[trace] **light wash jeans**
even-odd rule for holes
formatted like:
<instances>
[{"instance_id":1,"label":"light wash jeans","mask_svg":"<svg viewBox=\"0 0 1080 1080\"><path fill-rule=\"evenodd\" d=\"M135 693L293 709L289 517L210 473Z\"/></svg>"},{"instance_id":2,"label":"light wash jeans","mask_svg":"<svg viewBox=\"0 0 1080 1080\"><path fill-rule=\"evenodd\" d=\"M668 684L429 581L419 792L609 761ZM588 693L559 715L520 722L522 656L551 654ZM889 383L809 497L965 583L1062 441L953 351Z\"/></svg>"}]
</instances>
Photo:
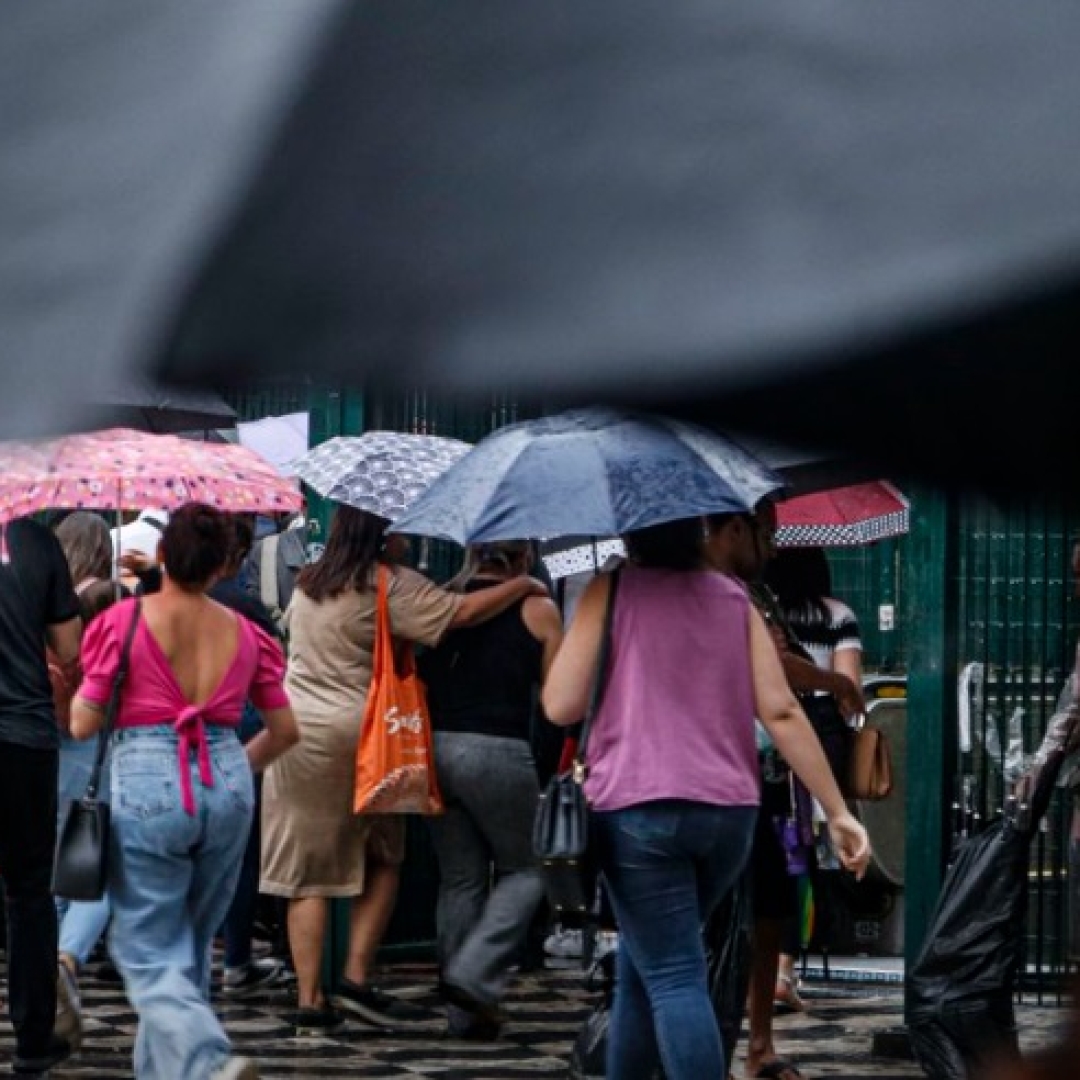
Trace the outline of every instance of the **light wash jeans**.
<instances>
[{"instance_id":1,"label":"light wash jeans","mask_svg":"<svg viewBox=\"0 0 1080 1080\"><path fill-rule=\"evenodd\" d=\"M611 1015L606 1074L607 1080L651 1080L661 1062L666 1080L700 1080L725 1076L722 1041L707 985L707 971L702 929L710 913L739 876L749 858L757 807L725 807L680 800L662 800L593 815L600 862L619 929L616 988Z\"/></svg>"},{"instance_id":2,"label":"light wash jeans","mask_svg":"<svg viewBox=\"0 0 1080 1080\"><path fill-rule=\"evenodd\" d=\"M534 914L543 897L543 880L530 843L539 792L536 767L527 741L472 733L434 732L434 753L439 783L446 806L445 813L427 818L440 873L437 913L438 954L442 977L488 1006L502 999L512 965L517 961Z\"/></svg>"},{"instance_id":3,"label":"light wash jeans","mask_svg":"<svg viewBox=\"0 0 1080 1080\"><path fill-rule=\"evenodd\" d=\"M58 951L74 958L80 967L84 964L95 946L102 937L110 917L110 904L107 892L100 901L74 902L57 897L56 904L59 923ZM62 810L64 801L70 798L80 798L85 792L97 751L98 738L80 741L63 734L59 757L58 808ZM107 762L98 791L102 801L108 802L110 781Z\"/></svg>"},{"instance_id":4,"label":"light wash jeans","mask_svg":"<svg viewBox=\"0 0 1080 1080\"><path fill-rule=\"evenodd\" d=\"M202 785L194 752L189 763L197 810L190 816L182 807L177 737L170 727L125 729L115 734L112 752L112 817L110 886L113 914L109 935L110 952L123 977L127 994L140 1019L133 1053L136 1080L206 1080L224 1065L232 1047L210 1004L211 946L232 899L251 823L254 800L252 774L235 729L206 726L214 784Z\"/></svg>"}]
</instances>

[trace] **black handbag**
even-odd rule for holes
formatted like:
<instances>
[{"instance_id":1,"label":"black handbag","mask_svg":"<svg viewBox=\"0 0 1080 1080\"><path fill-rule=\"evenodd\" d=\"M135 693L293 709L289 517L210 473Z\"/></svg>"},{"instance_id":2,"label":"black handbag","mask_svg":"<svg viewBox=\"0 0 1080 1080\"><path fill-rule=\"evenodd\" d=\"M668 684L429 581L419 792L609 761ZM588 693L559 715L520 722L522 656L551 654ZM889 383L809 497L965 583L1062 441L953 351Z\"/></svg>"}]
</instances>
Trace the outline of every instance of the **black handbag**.
<instances>
[{"instance_id":1,"label":"black handbag","mask_svg":"<svg viewBox=\"0 0 1080 1080\"><path fill-rule=\"evenodd\" d=\"M556 913L587 913L594 905L598 873L590 844L589 809L584 789L587 772L585 761L589 731L601 699L610 650L611 626L618 576L617 570L612 574L604 621L601 643L588 706L571 768L551 778L540 797L534 822L532 843L534 854L540 860L548 903Z\"/></svg>"},{"instance_id":2,"label":"black handbag","mask_svg":"<svg viewBox=\"0 0 1080 1080\"><path fill-rule=\"evenodd\" d=\"M99 800L98 789L119 702L122 685L126 678L133 636L141 613L141 601L137 600L105 711L103 727L99 733L95 761L82 798L67 800L62 808L53 863L51 889L57 897L77 901L96 901L103 896L106 884L109 842L110 810L108 804Z\"/></svg>"}]
</instances>

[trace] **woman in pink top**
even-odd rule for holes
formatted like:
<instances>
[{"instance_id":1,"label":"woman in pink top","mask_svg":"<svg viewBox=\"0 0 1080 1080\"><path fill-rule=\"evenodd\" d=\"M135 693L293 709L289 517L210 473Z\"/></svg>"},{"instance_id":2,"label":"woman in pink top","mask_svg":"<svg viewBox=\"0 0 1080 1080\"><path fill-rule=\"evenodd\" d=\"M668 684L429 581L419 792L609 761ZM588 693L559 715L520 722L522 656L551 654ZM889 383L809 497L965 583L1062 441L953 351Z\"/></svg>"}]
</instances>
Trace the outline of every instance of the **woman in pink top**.
<instances>
[{"instance_id":1,"label":"woman in pink top","mask_svg":"<svg viewBox=\"0 0 1080 1080\"><path fill-rule=\"evenodd\" d=\"M705 549L711 529L725 523L720 517L674 521L627 534L628 559L615 588L610 657L602 699L589 740L587 793L592 805L599 859L620 932L606 1074L609 1080L649 1080L661 1064L666 1080L698 1080L725 1076L725 1054L708 990L702 926L742 871L749 854L760 794L754 727L755 712L789 762L826 809L832 840L846 867L862 875L870 853L865 830L848 811L806 717L787 685L771 635L739 582L709 569ZM568 726L582 719L600 651L604 613L612 588L612 574L601 574L588 586L545 682L542 698L547 717Z\"/></svg>"},{"instance_id":2,"label":"woman in pink top","mask_svg":"<svg viewBox=\"0 0 1080 1080\"><path fill-rule=\"evenodd\" d=\"M250 1080L258 1075L251 1060L232 1056L229 1042L209 1003L211 944L230 904L250 827L254 799L252 776L297 742L298 729L283 687L284 659L279 644L252 623L204 595L223 567L228 547L227 516L207 505L189 504L173 514L162 535L159 556L165 567L161 591L145 598L117 603L87 628L82 651L83 681L72 706L72 734L87 739L99 731L125 639L135 619L128 674L122 694L111 749L112 828L108 887L113 906L109 945L139 1019L134 1058L137 1080ZM242 747L236 733L244 703L249 698L264 716L265 730Z\"/></svg>"}]
</instances>

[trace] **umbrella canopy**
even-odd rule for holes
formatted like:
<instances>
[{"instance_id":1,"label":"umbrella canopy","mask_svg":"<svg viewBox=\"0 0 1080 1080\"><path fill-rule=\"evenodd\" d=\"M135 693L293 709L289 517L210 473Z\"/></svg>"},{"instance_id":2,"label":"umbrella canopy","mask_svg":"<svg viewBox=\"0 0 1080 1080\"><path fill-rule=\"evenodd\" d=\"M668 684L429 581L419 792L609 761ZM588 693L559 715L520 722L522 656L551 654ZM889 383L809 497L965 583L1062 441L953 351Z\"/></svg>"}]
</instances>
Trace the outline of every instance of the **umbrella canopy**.
<instances>
[{"instance_id":1,"label":"umbrella canopy","mask_svg":"<svg viewBox=\"0 0 1080 1080\"><path fill-rule=\"evenodd\" d=\"M1080 6L1055 1L1021 8L1012 0L910 0L904 5L618 1L510 4L481 0L110 0L95 5L37 0L9 7L0 46L0 354L7 358L0 431L35 434L76 419L90 385L143 372L215 386L226 369L238 379L303 375L368 387L372 380L483 397L496 381L536 404L624 400L729 430L745 425L875 460L878 475L919 475L948 482L1072 488L1080 438L1067 393L1080 315L1080 131L1066 120L1080 105Z\"/></svg>"},{"instance_id":2,"label":"umbrella canopy","mask_svg":"<svg viewBox=\"0 0 1080 1080\"><path fill-rule=\"evenodd\" d=\"M763 496L784 488L783 478L736 442L696 426L645 413L601 408L573 410L504 427L483 439L455 465L446 471L396 523L395 530L448 539L464 545L476 541L580 534L611 535L670 520L714 512L750 510Z\"/></svg>"},{"instance_id":3,"label":"umbrella canopy","mask_svg":"<svg viewBox=\"0 0 1080 1080\"><path fill-rule=\"evenodd\" d=\"M861 545L906 533L909 528L909 500L889 481L879 480L829 489L778 501L776 505L777 515L776 543L781 546L848 546Z\"/></svg>"},{"instance_id":4,"label":"umbrella canopy","mask_svg":"<svg viewBox=\"0 0 1080 1080\"><path fill-rule=\"evenodd\" d=\"M110 392L101 394L91 408L87 423L99 428L121 427L158 433L175 433L236 427L238 413L216 392L205 390L168 388L134 380Z\"/></svg>"},{"instance_id":5,"label":"umbrella canopy","mask_svg":"<svg viewBox=\"0 0 1080 1080\"><path fill-rule=\"evenodd\" d=\"M290 464L290 471L325 498L382 516L393 522L428 489L432 482L470 450L470 444L457 439L430 435L389 431L370 431L358 436L338 436L318 445Z\"/></svg>"},{"instance_id":6,"label":"umbrella canopy","mask_svg":"<svg viewBox=\"0 0 1080 1080\"><path fill-rule=\"evenodd\" d=\"M275 512L295 511L301 507L301 494L267 462L242 446L198 441L125 429L110 429L102 432L82 433L40 443L0 443L0 523L51 508L128 510L155 507L171 510L191 501L202 501L226 511Z\"/></svg>"},{"instance_id":7,"label":"umbrella canopy","mask_svg":"<svg viewBox=\"0 0 1080 1080\"><path fill-rule=\"evenodd\" d=\"M257 420L240 422L236 426L237 441L255 452L273 464L282 475L293 476L293 462L304 455L309 447L309 414L305 411L275 416L268 416Z\"/></svg>"}]
</instances>

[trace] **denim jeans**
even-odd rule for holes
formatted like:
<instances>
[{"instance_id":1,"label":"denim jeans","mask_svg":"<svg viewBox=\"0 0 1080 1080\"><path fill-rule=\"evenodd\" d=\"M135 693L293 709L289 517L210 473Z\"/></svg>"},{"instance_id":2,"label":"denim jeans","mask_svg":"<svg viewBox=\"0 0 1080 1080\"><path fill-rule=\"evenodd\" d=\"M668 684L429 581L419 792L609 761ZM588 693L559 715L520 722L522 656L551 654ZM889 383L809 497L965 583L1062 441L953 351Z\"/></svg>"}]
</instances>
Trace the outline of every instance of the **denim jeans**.
<instances>
[{"instance_id":1,"label":"denim jeans","mask_svg":"<svg viewBox=\"0 0 1080 1080\"><path fill-rule=\"evenodd\" d=\"M232 899L244 849L249 837L254 796L251 770L235 730L208 725L206 732L213 777L213 786L202 786L194 753L186 767L190 770L196 806L192 816L182 806L177 737L170 727L123 729L115 735L111 761L112 815L111 857L109 887L114 913L109 933L110 951L124 979L126 992L139 1017L134 1056L136 1080L205 1080L225 1064L231 1046L210 1004L211 945Z\"/></svg>"},{"instance_id":2,"label":"denim jeans","mask_svg":"<svg viewBox=\"0 0 1080 1080\"><path fill-rule=\"evenodd\" d=\"M438 954L443 978L486 1004L496 1004L503 995L512 965L517 961L534 913L543 897L543 882L531 846L532 825L539 795L537 773L528 742L474 733L434 732L434 753L440 787L446 806L445 813L427 819L439 866L440 881L437 908Z\"/></svg>"},{"instance_id":3,"label":"denim jeans","mask_svg":"<svg viewBox=\"0 0 1080 1080\"><path fill-rule=\"evenodd\" d=\"M719 1080L724 1077L724 1057L719 1029L709 994L702 931L709 914L740 875L748 859L757 811L754 807L724 807L678 800L663 800L594 815L598 853L619 928L616 989L611 1018L606 1075L609 1080L651 1080L661 1062L666 1080Z\"/></svg>"},{"instance_id":4,"label":"denim jeans","mask_svg":"<svg viewBox=\"0 0 1080 1080\"><path fill-rule=\"evenodd\" d=\"M59 925L58 951L74 958L81 967L86 962L91 952L103 935L110 916L110 904L107 892L99 901L75 902L57 898L56 903ZM58 795L61 809L66 799L79 798L84 794L94 762L98 745L97 738L82 741L63 735L60 749ZM108 766L103 771L99 792L103 801L108 801L109 789Z\"/></svg>"},{"instance_id":5,"label":"denim jeans","mask_svg":"<svg viewBox=\"0 0 1080 1080\"><path fill-rule=\"evenodd\" d=\"M6 898L8 1012L16 1034L17 1052L26 1058L45 1054L56 1021L57 933L56 913L50 886L56 830L57 752L0 742L0 873Z\"/></svg>"}]
</instances>

